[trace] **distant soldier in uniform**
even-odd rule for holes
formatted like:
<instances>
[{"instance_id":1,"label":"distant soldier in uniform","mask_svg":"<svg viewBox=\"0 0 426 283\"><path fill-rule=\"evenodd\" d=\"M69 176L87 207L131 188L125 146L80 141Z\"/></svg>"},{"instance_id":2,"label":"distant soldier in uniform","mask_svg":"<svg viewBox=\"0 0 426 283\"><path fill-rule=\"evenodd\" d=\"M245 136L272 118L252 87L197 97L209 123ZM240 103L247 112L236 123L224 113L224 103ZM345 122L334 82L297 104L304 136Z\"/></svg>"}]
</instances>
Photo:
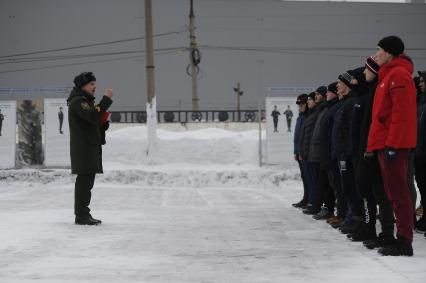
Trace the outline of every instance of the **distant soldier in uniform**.
<instances>
[{"instance_id":1,"label":"distant soldier in uniform","mask_svg":"<svg viewBox=\"0 0 426 283\"><path fill-rule=\"evenodd\" d=\"M0 111L0 136L2 136L2 132L1 134L2 130L2 125L4 118L4 116L1 112L1 108Z\"/></svg>"},{"instance_id":2,"label":"distant soldier in uniform","mask_svg":"<svg viewBox=\"0 0 426 283\"><path fill-rule=\"evenodd\" d=\"M278 124L279 116L281 115L279 111L278 112L277 107L275 104L274 109L271 114L272 118L273 116L274 129L274 133L278 133Z\"/></svg>"},{"instance_id":3,"label":"distant soldier in uniform","mask_svg":"<svg viewBox=\"0 0 426 283\"><path fill-rule=\"evenodd\" d=\"M293 112L291 110L289 104L287 110L283 113L286 117L287 122L288 132L291 132L291 124L293 116Z\"/></svg>"},{"instance_id":4,"label":"distant soldier in uniform","mask_svg":"<svg viewBox=\"0 0 426 283\"><path fill-rule=\"evenodd\" d=\"M60 106L58 114L59 124L59 133L62 134L63 134L62 128L63 124L63 121L64 115L62 110L64 109L61 107Z\"/></svg>"},{"instance_id":5,"label":"distant soldier in uniform","mask_svg":"<svg viewBox=\"0 0 426 283\"><path fill-rule=\"evenodd\" d=\"M97 105L94 104L96 87L96 79L92 72L85 72L75 77L74 82L75 86L72 91L68 99L68 117L70 133L70 150L72 174L77 174L75 185L75 201L74 205L75 217L75 223L81 225L99 225L101 221L93 218L90 213L91 190L94 184L95 174L99 173L103 173L102 162L102 150L101 146L105 143L105 132L110 124L101 125L101 118L105 113L112 103L111 97L113 96L112 90L108 89L105 94Z\"/></svg>"}]
</instances>

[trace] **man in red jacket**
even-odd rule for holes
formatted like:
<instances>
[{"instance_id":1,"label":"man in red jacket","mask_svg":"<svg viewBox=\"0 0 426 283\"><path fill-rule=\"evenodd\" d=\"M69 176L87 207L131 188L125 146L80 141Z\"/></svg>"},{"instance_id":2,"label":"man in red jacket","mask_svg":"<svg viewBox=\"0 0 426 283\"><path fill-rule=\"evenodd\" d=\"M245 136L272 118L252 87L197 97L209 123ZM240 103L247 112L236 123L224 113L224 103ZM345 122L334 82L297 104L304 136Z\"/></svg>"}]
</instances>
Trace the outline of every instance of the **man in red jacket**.
<instances>
[{"instance_id":1,"label":"man in red jacket","mask_svg":"<svg viewBox=\"0 0 426 283\"><path fill-rule=\"evenodd\" d=\"M378 83L373 105L372 122L368 139L368 152L377 152L383 178L385 191L392 205L396 217L397 239L392 245L380 249L379 253L383 255L398 256L402 255L413 256L412 242L413 236L413 205L408 186L408 161L410 150L416 147L416 90L412 79L413 65L411 59L404 54L404 44L401 39L395 36L388 36L378 42L377 61L380 66L378 77Z\"/></svg>"}]
</instances>

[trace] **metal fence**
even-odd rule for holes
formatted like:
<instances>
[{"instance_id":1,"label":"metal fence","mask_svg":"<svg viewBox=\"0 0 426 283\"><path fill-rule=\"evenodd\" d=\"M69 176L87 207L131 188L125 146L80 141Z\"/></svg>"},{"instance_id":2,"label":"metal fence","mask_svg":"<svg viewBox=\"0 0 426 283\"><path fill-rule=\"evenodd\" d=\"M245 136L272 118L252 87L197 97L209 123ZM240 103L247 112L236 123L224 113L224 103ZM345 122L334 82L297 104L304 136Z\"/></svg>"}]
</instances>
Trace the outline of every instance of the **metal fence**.
<instances>
[{"instance_id":1,"label":"metal fence","mask_svg":"<svg viewBox=\"0 0 426 283\"><path fill-rule=\"evenodd\" d=\"M219 110L197 111L180 111L157 111L157 121L160 123L174 123L219 122L258 122L260 118L263 122L265 119L265 110L261 110L260 115L258 110L244 110L236 111ZM146 123L147 119L147 115L146 111L111 111L111 121L115 123Z\"/></svg>"}]
</instances>

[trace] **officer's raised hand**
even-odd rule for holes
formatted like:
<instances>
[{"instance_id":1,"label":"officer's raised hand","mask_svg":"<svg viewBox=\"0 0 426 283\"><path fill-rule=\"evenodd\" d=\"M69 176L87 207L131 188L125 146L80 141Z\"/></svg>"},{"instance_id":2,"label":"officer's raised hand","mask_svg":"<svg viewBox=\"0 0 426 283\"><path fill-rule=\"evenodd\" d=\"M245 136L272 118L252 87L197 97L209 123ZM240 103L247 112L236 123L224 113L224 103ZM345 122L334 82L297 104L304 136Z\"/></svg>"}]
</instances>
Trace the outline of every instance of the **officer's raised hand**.
<instances>
[{"instance_id":1,"label":"officer's raised hand","mask_svg":"<svg viewBox=\"0 0 426 283\"><path fill-rule=\"evenodd\" d=\"M113 93L112 89L108 89L106 90L104 95L111 99L113 95Z\"/></svg>"}]
</instances>

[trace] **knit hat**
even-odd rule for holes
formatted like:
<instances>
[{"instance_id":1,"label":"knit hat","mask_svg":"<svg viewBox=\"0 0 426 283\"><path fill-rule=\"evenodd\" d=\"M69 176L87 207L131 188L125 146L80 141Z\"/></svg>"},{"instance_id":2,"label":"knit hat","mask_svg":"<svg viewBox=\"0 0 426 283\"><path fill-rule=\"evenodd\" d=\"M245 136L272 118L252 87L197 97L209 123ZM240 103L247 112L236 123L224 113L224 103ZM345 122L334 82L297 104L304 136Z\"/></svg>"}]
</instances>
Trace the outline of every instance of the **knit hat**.
<instances>
[{"instance_id":1,"label":"knit hat","mask_svg":"<svg viewBox=\"0 0 426 283\"><path fill-rule=\"evenodd\" d=\"M96 79L93 73L91 72L83 72L74 78L74 82L75 86L77 89L81 89L84 86L93 81L96 81Z\"/></svg>"},{"instance_id":2,"label":"knit hat","mask_svg":"<svg viewBox=\"0 0 426 283\"><path fill-rule=\"evenodd\" d=\"M389 36L384 38L379 41L378 46L395 57L403 53L405 47L403 42L399 37L395 36Z\"/></svg>"},{"instance_id":3,"label":"knit hat","mask_svg":"<svg viewBox=\"0 0 426 283\"><path fill-rule=\"evenodd\" d=\"M325 86L321 86L317 88L315 92L318 93L319 93L323 96L325 96L327 92L327 87Z\"/></svg>"},{"instance_id":4,"label":"knit hat","mask_svg":"<svg viewBox=\"0 0 426 283\"><path fill-rule=\"evenodd\" d=\"M352 71L348 71L338 76L338 80L339 80L345 84L350 88L352 88L352 86L351 81L355 78L349 73Z\"/></svg>"},{"instance_id":5,"label":"knit hat","mask_svg":"<svg viewBox=\"0 0 426 283\"><path fill-rule=\"evenodd\" d=\"M312 92L308 94L308 100L309 98L315 101L315 92Z\"/></svg>"},{"instance_id":6,"label":"knit hat","mask_svg":"<svg viewBox=\"0 0 426 283\"><path fill-rule=\"evenodd\" d=\"M367 58L365 63L365 67L375 74L377 75L380 68L380 67L377 62L375 57L373 56L371 56Z\"/></svg>"},{"instance_id":7,"label":"knit hat","mask_svg":"<svg viewBox=\"0 0 426 283\"><path fill-rule=\"evenodd\" d=\"M352 89L359 95L362 95L367 93L368 91L368 84L366 81L366 79L364 73L365 68L364 67L360 67L350 71L350 74L356 79L357 83L358 84L353 84L351 88Z\"/></svg>"},{"instance_id":8,"label":"knit hat","mask_svg":"<svg viewBox=\"0 0 426 283\"><path fill-rule=\"evenodd\" d=\"M306 104L308 99L308 95L306 94L302 94L298 96L296 102L296 104Z\"/></svg>"},{"instance_id":9,"label":"knit hat","mask_svg":"<svg viewBox=\"0 0 426 283\"><path fill-rule=\"evenodd\" d=\"M332 82L334 83L329 84L327 88L328 91L333 93L337 95L337 82Z\"/></svg>"},{"instance_id":10,"label":"knit hat","mask_svg":"<svg viewBox=\"0 0 426 283\"><path fill-rule=\"evenodd\" d=\"M365 77L364 72L363 74L365 68L363 67L359 67L350 71L347 72L355 79L359 82L365 81Z\"/></svg>"}]
</instances>

